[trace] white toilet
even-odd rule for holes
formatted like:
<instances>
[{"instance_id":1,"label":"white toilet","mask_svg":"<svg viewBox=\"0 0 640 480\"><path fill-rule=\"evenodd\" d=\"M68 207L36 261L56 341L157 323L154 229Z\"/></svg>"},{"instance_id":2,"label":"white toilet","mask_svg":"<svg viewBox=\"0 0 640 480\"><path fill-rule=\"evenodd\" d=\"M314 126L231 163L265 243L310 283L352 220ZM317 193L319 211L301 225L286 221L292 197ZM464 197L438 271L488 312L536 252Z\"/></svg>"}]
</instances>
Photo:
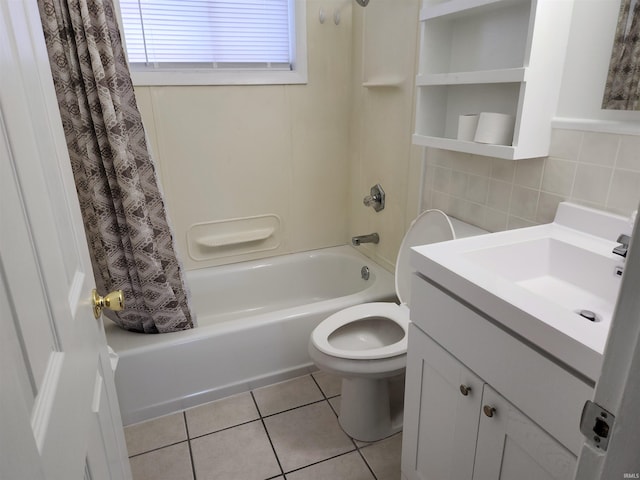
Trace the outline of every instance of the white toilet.
<instances>
[{"instance_id":1,"label":"white toilet","mask_svg":"<svg viewBox=\"0 0 640 480\"><path fill-rule=\"evenodd\" d=\"M486 231L447 216L444 212L437 210L426 210L414 220L405 235L397 257L395 275L396 292L401 304L384 302L366 303L344 309L328 317L312 331L309 346L309 354L318 368L342 377L341 402L339 420L342 429L353 438L364 441L374 441L392 434L402 429L403 399L409 317L410 289L412 270L409 261L410 247L486 233Z\"/></svg>"}]
</instances>

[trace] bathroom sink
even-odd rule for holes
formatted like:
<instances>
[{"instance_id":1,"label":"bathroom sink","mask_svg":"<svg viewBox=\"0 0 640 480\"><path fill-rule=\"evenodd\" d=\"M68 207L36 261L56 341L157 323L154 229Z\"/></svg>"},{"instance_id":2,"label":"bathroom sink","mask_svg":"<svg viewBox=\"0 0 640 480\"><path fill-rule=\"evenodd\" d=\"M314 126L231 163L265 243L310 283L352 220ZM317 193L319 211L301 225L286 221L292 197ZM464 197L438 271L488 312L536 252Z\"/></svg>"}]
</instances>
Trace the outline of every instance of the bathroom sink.
<instances>
[{"instance_id":1,"label":"bathroom sink","mask_svg":"<svg viewBox=\"0 0 640 480\"><path fill-rule=\"evenodd\" d=\"M486 315L502 327L555 360L593 380L598 379L604 348L620 285L624 259L612 253L619 233L630 233L631 227L624 217L568 203L561 203L553 223L418 247L414 249L413 264L419 273Z\"/></svg>"},{"instance_id":2,"label":"bathroom sink","mask_svg":"<svg viewBox=\"0 0 640 480\"><path fill-rule=\"evenodd\" d=\"M507 279L516 285L559 306L570 310L584 318L588 317L592 321L610 322L617 295L619 283L613 277L618 260L603 252L589 250L550 236L531 240L468 251L463 254L469 261ZM592 311L594 318L588 314Z\"/></svg>"}]
</instances>

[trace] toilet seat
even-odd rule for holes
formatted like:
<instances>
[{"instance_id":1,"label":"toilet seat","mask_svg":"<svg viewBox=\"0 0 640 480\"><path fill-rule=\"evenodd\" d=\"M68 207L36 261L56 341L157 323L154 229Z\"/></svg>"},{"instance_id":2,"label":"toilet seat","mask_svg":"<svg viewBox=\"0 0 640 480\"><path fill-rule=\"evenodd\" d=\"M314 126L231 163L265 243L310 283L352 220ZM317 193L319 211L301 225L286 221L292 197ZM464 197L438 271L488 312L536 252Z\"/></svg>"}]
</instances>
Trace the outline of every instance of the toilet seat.
<instances>
[{"instance_id":1,"label":"toilet seat","mask_svg":"<svg viewBox=\"0 0 640 480\"><path fill-rule=\"evenodd\" d=\"M331 356L348 359L373 360L405 354L407 347L407 334L409 322L409 310L406 306L388 302L373 302L353 306L339 311L328 317L318 325L311 335L311 343L320 351ZM341 327L356 321L366 320L373 318L383 318L393 322L402 328L404 334L400 341L382 347L363 350L350 350L338 348L330 343L329 337Z\"/></svg>"},{"instance_id":2,"label":"toilet seat","mask_svg":"<svg viewBox=\"0 0 640 480\"><path fill-rule=\"evenodd\" d=\"M337 312L323 320L314 330L311 335L311 344L322 353L338 358L358 360L371 360L387 358L406 354L407 348L407 335L409 320L409 314L410 286L413 270L410 264L410 253L411 247L454 239L455 235L450 219L445 213L439 210L427 210L414 219L404 237L397 258L395 276L396 292L401 304L386 302L375 302L356 305ZM400 341L382 347L362 350L336 348L329 340L330 335L338 329L350 323L368 319L369 318L385 318L398 324L404 330L404 335Z\"/></svg>"}]
</instances>

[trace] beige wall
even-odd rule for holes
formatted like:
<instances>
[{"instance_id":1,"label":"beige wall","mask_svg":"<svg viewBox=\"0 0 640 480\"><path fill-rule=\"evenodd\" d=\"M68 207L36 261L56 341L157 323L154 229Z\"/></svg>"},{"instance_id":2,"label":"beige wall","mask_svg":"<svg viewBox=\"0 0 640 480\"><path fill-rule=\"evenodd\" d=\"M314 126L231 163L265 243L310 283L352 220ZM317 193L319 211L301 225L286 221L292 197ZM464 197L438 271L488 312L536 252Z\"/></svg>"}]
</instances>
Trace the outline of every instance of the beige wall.
<instances>
[{"instance_id":1,"label":"beige wall","mask_svg":"<svg viewBox=\"0 0 640 480\"><path fill-rule=\"evenodd\" d=\"M379 232L381 242L377 245L367 244L358 248L388 269L393 269L398 250L407 226L418 212L419 202L417 193L419 189L422 149L411 145L411 135L413 130L414 104L413 89L415 74L419 0L376 1L372 0L366 8L353 6L353 47L351 77L353 93L351 118L349 208L350 215L349 236ZM363 198L376 183L380 183L386 194L386 208L377 214L372 208L363 206ZM367 84L381 84L367 87Z\"/></svg>"},{"instance_id":2,"label":"beige wall","mask_svg":"<svg viewBox=\"0 0 640 480\"><path fill-rule=\"evenodd\" d=\"M156 156L170 214L184 262L189 269L265 256L342 244L348 240L348 214L347 209L349 164L348 157L351 64L351 4L343 0L311 0L307 2L308 68L309 83L304 85L156 87L137 87L136 93L147 131ZM193 224L275 213L281 220L280 243L279 248L236 256L228 250L211 250L211 259L196 261L188 255L187 234ZM320 7L330 14L322 26L317 19ZM330 15L339 8L341 15L340 25L335 25Z\"/></svg>"}]
</instances>

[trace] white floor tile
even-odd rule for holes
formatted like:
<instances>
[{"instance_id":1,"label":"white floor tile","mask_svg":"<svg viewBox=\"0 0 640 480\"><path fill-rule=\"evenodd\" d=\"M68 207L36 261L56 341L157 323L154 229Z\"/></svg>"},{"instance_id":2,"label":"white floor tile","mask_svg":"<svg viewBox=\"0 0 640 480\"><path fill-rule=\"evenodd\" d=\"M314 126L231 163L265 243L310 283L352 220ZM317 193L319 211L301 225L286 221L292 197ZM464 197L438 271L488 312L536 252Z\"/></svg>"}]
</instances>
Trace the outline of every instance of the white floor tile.
<instances>
[{"instance_id":1,"label":"white floor tile","mask_svg":"<svg viewBox=\"0 0 640 480\"><path fill-rule=\"evenodd\" d=\"M276 458L261 421L252 422L191 440L194 469L198 480L261 480L272 477L282 473L278 465Z\"/></svg>"},{"instance_id":2,"label":"white floor tile","mask_svg":"<svg viewBox=\"0 0 640 480\"><path fill-rule=\"evenodd\" d=\"M356 480L374 480L374 477L358 452L352 452L302 469L286 475L288 480L314 480L323 479Z\"/></svg>"},{"instance_id":3,"label":"white floor tile","mask_svg":"<svg viewBox=\"0 0 640 480\"><path fill-rule=\"evenodd\" d=\"M193 480L193 474L188 445L186 441L178 444L166 447L131 458L130 463L132 471L133 480Z\"/></svg>"},{"instance_id":4,"label":"white floor tile","mask_svg":"<svg viewBox=\"0 0 640 480\"><path fill-rule=\"evenodd\" d=\"M401 463L402 434L398 433L388 438L362 448L361 452L364 457L374 472L378 480L400 480Z\"/></svg>"},{"instance_id":5,"label":"white floor tile","mask_svg":"<svg viewBox=\"0 0 640 480\"><path fill-rule=\"evenodd\" d=\"M157 418L144 422L125 427L125 437L129 455L132 456L186 440L187 437L183 414L183 412Z\"/></svg>"},{"instance_id":6,"label":"white floor tile","mask_svg":"<svg viewBox=\"0 0 640 480\"><path fill-rule=\"evenodd\" d=\"M341 394L341 389L342 381L341 377L327 373L322 371L319 371L312 374L315 379L320 387L322 391L327 398L333 397Z\"/></svg>"},{"instance_id":7,"label":"white floor tile","mask_svg":"<svg viewBox=\"0 0 640 480\"><path fill-rule=\"evenodd\" d=\"M324 398L321 391L313 380L309 375L307 375L283 382L257 389L253 391L255 399L261 414L265 416L273 414L321 400Z\"/></svg>"},{"instance_id":8,"label":"white floor tile","mask_svg":"<svg viewBox=\"0 0 640 480\"><path fill-rule=\"evenodd\" d=\"M189 437L193 438L258 419L259 415L252 397L248 391L244 393L224 398L220 400L198 406L185 411Z\"/></svg>"},{"instance_id":9,"label":"white floor tile","mask_svg":"<svg viewBox=\"0 0 640 480\"><path fill-rule=\"evenodd\" d=\"M321 402L285 412L265 419L265 423L276 452L285 472L309 465L349 451L355 448L349 437L341 430L336 417L327 402Z\"/></svg>"}]
</instances>

